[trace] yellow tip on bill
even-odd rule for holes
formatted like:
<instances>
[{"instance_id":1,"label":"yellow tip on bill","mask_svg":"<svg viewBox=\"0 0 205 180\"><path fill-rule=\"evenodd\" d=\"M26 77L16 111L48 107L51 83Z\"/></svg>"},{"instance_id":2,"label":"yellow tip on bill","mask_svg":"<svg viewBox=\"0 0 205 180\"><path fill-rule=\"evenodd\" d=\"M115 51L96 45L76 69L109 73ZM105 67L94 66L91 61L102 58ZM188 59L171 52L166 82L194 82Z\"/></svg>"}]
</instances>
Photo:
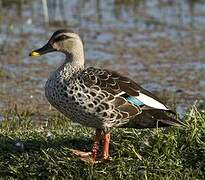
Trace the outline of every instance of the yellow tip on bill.
<instances>
[{"instance_id":1,"label":"yellow tip on bill","mask_svg":"<svg viewBox=\"0 0 205 180\"><path fill-rule=\"evenodd\" d=\"M33 57L40 56L40 53L34 51L30 53L30 56L35 56Z\"/></svg>"}]
</instances>

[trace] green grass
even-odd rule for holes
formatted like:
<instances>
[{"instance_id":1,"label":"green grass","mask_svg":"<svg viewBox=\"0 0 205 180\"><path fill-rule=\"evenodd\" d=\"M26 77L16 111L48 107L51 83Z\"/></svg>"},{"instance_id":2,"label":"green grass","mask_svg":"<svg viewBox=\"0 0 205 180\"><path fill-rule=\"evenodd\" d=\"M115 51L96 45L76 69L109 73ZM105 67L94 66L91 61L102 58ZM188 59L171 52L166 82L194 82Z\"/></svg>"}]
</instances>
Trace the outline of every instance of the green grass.
<instances>
[{"instance_id":1,"label":"green grass","mask_svg":"<svg viewBox=\"0 0 205 180\"><path fill-rule=\"evenodd\" d=\"M92 144L92 134L94 133L92 129L77 126L57 113L52 116L47 131L39 131L32 123L31 118L27 112L21 115L13 113L13 117L6 121L0 122L0 179L5 177L10 178L29 179L34 178L55 179L66 177L69 179L157 179L205 179L205 115L204 111L199 112L196 108L192 108L187 114L184 119L189 126L182 129L177 128L136 130L137 129L115 129L112 131L111 146L110 148L112 159L109 163L97 164L93 166L86 164L76 157L71 154L69 149L74 148L88 151ZM49 131L52 135L48 136ZM137 157L142 156L141 160Z\"/></svg>"},{"instance_id":2,"label":"green grass","mask_svg":"<svg viewBox=\"0 0 205 180\"><path fill-rule=\"evenodd\" d=\"M9 73L8 73L2 69L0 69L0 78L7 77L5 78L9 78Z\"/></svg>"}]
</instances>

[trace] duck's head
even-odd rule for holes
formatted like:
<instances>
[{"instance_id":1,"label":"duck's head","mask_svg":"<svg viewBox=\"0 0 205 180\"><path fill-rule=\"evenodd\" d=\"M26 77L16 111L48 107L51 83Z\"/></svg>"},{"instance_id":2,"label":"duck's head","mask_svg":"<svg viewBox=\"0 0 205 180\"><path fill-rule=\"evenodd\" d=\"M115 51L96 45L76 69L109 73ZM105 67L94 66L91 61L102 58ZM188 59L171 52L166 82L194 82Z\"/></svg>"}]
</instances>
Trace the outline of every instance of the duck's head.
<instances>
[{"instance_id":1,"label":"duck's head","mask_svg":"<svg viewBox=\"0 0 205 180\"><path fill-rule=\"evenodd\" d=\"M39 49L33 51L28 55L30 56L34 56L34 57L42 55L48 53L56 51L64 52L63 53L72 55L78 53L83 53L83 49L83 45L81 40L78 34L74 33L74 32L63 29L62 30L58 30L55 32L53 34L48 42L44 46ZM78 52L81 51L82 51L82 52Z\"/></svg>"}]
</instances>

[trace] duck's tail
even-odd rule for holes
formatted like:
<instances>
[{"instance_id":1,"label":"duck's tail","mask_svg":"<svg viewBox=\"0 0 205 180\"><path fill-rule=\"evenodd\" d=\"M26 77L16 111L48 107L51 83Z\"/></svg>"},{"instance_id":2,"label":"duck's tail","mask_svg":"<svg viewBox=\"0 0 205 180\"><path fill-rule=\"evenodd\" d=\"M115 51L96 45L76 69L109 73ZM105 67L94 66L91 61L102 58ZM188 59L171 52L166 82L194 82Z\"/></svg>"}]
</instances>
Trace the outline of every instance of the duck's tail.
<instances>
[{"instance_id":1,"label":"duck's tail","mask_svg":"<svg viewBox=\"0 0 205 180\"><path fill-rule=\"evenodd\" d=\"M140 114L131 119L130 120L128 123L122 125L121 127L130 128L136 128L140 129L147 128L153 128L162 127L173 126L182 127L186 125L180 120L177 120L176 115L174 115L176 117L173 117L173 112L172 111L172 116L169 116L168 113L171 113L163 110L157 110L159 109L153 110L145 110Z\"/></svg>"}]
</instances>

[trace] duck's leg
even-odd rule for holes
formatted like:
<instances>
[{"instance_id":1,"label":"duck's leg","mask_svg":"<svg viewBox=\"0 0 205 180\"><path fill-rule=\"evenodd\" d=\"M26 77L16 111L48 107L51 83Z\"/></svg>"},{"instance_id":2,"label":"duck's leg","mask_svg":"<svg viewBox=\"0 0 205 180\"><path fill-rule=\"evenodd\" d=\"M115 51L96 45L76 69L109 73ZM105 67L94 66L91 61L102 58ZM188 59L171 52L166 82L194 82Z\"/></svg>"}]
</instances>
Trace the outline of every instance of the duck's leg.
<instances>
[{"instance_id":1,"label":"duck's leg","mask_svg":"<svg viewBox=\"0 0 205 180\"><path fill-rule=\"evenodd\" d=\"M108 161L109 159L109 150L110 136L110 132L106 132L105 134L104 132L103 141L103 155L102 160L104 161Z\"/></svg>"},{"instance_id":2,"label":"duck's leg","mask_svg":"<svg viewBox=\"0 0 205 180\"><path fill-rule=\"evenodd\" d=\"M92 151L93 160L95 163L97 155L99 148L99 142L102 131L101 129L96 129L96 131L93 144Z\"/></svg>"},{"instance_id":3,"label":"duck's leg","mask_svg":"<svg viewBox=\"0 0 205 180\"><path fill-rule=\"evenodd\" d=\"M93 146L91 152L85 152L78 150L71 150L73 154L74 154L81 157L81 160L92 163L94 164L96 161L97 154L99 149L99 142L102 130L100 129L96 129L96 132L94 138Z\"/></svg>"}]
</instances>

